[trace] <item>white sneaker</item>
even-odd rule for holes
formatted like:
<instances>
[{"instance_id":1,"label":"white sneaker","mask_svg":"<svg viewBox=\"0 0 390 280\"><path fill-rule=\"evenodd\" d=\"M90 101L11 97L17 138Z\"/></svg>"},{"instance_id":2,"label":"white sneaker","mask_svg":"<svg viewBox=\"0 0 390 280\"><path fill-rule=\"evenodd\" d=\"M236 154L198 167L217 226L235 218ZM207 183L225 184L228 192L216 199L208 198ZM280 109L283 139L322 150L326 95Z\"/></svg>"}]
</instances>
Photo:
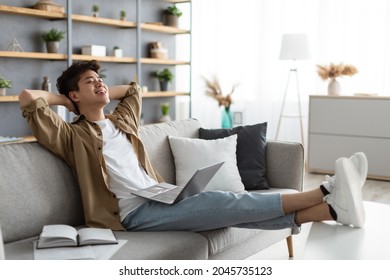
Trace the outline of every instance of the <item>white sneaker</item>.
<instances>
[{"instance_id":1,"label":"white sneaker","mask_svg":"<svg viewBox=\"0 0 390 280\"><path fill-rule=\"evenodd\" d=\"M360 183L361 187L363 187L366 180L367 175L368 171L368 166L367 159L366 155L362 152L358 152L356 153L350 157L350 159L354 164L356 167L359 174L360 179Z\"/></svg>"},{"instance_id":2,"label":"white sneaker","mask_svg":"<svg viewBox=\"0 0 390 280\"><path fill-rule=\"evenodd\" d=\"M333 209L337 215L337 222L347 225L352 225L356 227L362 227L365 222L365 214L360 183L361 181L360 176L354 163L347 158L339 158L336 162L335 167L337 180L336 184L331 193L327 195L324 199Z\"/></svg>"},{"instance_id":3,"label":"white sneaker","mask_svg":"<svg viewBox=\"0 0 390 280\"><path fill-rule=\"evenodd\" d=\"M368 166L367 159L366 155L362 152L358 152L354 154L348 159L356 166L359 175L360 181L360 187L363 187L366 180L367 175L368 171ZM335 175L333 176L326 175L325 179L326 180L321 183L326 189L330 194L336 186L337 184Z\"/></svg>"},{"instance_id":4,"label":"white sneaker","mask_svg":"<svg viewBox=\"0 0 390 280\"><path fill-rule=\"evenodd\" d=\"M325 177L325 181L324 181L320 184L325 187L325 188L330 194L336 188L337 184L336 177L335 175L333 176L326 175Z\"/></svg>"}]
</instances>

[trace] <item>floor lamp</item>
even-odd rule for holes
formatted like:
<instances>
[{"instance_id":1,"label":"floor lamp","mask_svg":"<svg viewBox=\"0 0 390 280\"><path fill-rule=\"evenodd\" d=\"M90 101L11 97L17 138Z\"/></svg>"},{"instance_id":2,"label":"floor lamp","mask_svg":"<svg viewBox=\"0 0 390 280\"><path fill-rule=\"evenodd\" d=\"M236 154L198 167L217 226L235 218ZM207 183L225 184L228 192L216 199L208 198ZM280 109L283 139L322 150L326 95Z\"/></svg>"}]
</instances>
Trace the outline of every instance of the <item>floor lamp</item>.
<instances>
[{"instance_id":1,"label":"floor lamp","mask_svg":"<svg viewBox=\"0 0 390 280\"><path fill-rule=\"evenodd\" d=\"M284 93L282 105L280 113L279 118L275 139L278 140L280 129L281 123L283 118L299 118L300 123L301 137L302 144L304 145L304 140L303 119L301 105L301 101L299 89L298 69L296 67L292 67L289 72L285 91ZM297 34L283 34L280 55L280 60L291 60L295 63L295 60L302 60L309 59L310 55L307 34ZM285 115L284 112L286 100L287 95L289 86L290 78L292 73L295 74L297 87L298 109L299 111L297 116Z\"/></svg>"}]
</instances>

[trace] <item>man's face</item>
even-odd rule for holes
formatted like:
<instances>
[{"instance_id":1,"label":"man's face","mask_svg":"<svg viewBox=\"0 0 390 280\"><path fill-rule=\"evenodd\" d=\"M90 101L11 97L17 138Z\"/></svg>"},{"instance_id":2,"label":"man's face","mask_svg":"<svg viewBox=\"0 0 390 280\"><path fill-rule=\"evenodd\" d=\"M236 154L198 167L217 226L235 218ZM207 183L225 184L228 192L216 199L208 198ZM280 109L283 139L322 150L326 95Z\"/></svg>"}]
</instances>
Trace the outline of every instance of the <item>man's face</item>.
<instances>
[{"instance_id":1,"label":"man's face","mask_svg":"<svg viewBox=\"0 0 390 280\"><path fill-rule=\"evenodd\" d=\"M74 96L75 96L74 101L82 106L93 106L95 105L103 107L110 102L108 89L107 87L97 73L91 70L88 70L81 75L78 84L79 90L73 92Z\"/></svg>"}]
</instances>

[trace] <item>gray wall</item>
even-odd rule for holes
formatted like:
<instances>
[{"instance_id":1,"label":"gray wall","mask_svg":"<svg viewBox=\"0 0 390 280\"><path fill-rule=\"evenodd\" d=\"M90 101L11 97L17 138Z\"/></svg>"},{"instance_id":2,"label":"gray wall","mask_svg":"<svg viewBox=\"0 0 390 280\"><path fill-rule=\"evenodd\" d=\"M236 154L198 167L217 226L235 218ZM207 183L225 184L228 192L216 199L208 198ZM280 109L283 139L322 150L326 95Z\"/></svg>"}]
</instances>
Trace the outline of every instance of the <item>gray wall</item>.
<instances>
[{"instance_id":1,"label":"gray wall","mask_svg":"<svg viewBox=\"0 0 390 280\"><path fill-rule=\"evenodd\" d=\"M43 76L48 76L52 84L52 91L56 90L55 85L56 79L67 66L67 61L57 61L30 59L8 58L0 58L0 73L13 81L13 87L7 91L7 95L18 95L23 88L40 89ZM17 38L23 49L28 52L46 52L41 36L42 33L54 27L66 31L66 20L57 20L53 21L32 17L0 13L0 26L2 35L0 39L0 50L7 50L13 39ZM136 30L73 22L72 38L73 44L72 49L73 53L81 53L81 46L90 44L105 45L109 53L114 46L120 46L124 52L124 56L136 57ZM91 8L93 4L98 4L100 8L99 16L109 18L119 18L119 11L125 9L127 13L127 20L136 22L136 0L110 0L76 1L72 0L72 9L74 14L92 15ZM29 135L30 131L20 113L18 103L0 103L0 135L7 136L20 136ZM127 84L136 77L136 64L106 63L101 63L106 75L105 81L108 85ZM162 21L162 10L169 4L161 0L141 0L141 7L140 22L155 22ZM171 102L171 117L175 116L174 98L149 98L143 100L143 116L146 123L156 122L160 115L160 102ZM150 41L161 41L169 50L171 59L175 51L175 36L151 32L141 32L141 57L147 57L148 51L147 46ZM151 72L168 67L163 65L141 65L141 77L142 85L148 87L150 91L159 90L155 78L151 77ZM2 0L0 4L5 5L24 7L30 7L37 1L29 0ZM67 53L67 43L66 39L61 42L60 53ZM66 6L66 0L56 0L55 2ZM111 111L116 104L111 104L106 110ZM169 65L170 70L175 72L175 67Z\"/></svg>"}]
</instances>

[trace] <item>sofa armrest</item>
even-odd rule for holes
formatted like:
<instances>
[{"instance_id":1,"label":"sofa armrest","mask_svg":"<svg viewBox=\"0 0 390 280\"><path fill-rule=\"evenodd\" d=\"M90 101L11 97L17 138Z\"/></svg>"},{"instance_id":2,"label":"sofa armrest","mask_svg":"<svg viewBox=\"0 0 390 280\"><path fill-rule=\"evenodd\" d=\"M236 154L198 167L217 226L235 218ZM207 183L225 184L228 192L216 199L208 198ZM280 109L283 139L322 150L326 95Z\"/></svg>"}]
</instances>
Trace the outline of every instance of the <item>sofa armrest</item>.
<instances>
[{"instance_id":1,"label":"sofa armrest","mask_svg":"<svg viewBox=\"0 0 390 280\"><path fill-rule=\"evenodd\" d=\"M276 141L267 141L266 152L266 162L267 166L266 177L271 188L289 188L301 191L303 190L304 159L304 149L301 143Z\"/></svg>"}]
</instances>

